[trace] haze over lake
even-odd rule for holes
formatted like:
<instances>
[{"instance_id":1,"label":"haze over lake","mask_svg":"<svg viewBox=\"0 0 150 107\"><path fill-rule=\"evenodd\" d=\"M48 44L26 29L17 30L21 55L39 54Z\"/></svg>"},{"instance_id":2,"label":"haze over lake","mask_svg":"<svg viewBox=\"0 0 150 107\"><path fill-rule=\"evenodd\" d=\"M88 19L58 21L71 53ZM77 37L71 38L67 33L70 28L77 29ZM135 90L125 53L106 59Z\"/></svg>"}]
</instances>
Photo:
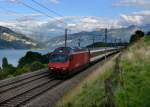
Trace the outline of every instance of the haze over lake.
<instances>
[{"instance_id":1,"label":"haze over lake","mask_svg":"<svg viewBox=\"0 0 150 107\"><path fill-rule=\"evenodd\" d=\"M9 64L11 64L15 66L17 66L19 59L25 55L28 51L38 52L42 54L48 54L46 53L50 52L50 50L0 50L0 66L2 66L2 58L5 57L8 59Z\"/></svg>"}]
</instances>

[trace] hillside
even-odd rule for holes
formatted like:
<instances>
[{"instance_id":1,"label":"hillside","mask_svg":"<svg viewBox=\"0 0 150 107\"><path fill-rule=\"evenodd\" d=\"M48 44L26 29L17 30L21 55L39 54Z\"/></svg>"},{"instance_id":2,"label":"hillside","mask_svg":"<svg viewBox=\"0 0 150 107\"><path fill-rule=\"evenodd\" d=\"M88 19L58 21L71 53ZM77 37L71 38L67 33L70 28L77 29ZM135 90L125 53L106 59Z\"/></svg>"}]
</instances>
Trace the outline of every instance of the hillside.
<instances>
[{"instance_id":1,"label":"hillside","mask_svg":"<svg viewBox=\"0 0 150 107\"><path fill-rule=\"evenodd\" d=\"M123 79L118 80L118 82L120 81L122 82L122 86L118 86L115 92L114 91L115 95L116 105L119 107L123 107L127 106L132 107L149 107L150 103L149 101L150 101L150 63L150 35L148 35L148 36L139 41L127 49L121 57L119 66L120 64L121 78Z\"/></svg>"},{"instance_id":2,"label":"hillside","mask_svg":"<svg viewBox=\"0 0 150 107\"><path fill-rule=\"evenodd\" d=\"M38 43L35 41L29 38L22 34L15 32L8 28L1 26L0 27L0 49L25 49L36 48L38 47Z\"/></svg>"},{"instance_id":3,"label":"hillside","mask_svg":"<svg viewBox=\"0 0 150 107\"><path fill-rule=\"evenodd\" d=\"M44 34L39 34L27 35L27 36L20 33L15 32L8 28L1 26L0 27L0 49L22 49L39 48L43 48L54 49L57 47L63 46L64 44L64 36L56 36L48 35L49 33L47 35L43 33ZM78 46L79 38L80 40L81 47L83 47L90 46L93 42L93 38L96 43L99 42L104 42L104 29L98 29L94 31L84 31L77 33L75 33L68 35L68 46L72 47L76 47ZM120 42L121 41L126 43L130 41L129 40L131 36L136 30L141 29L146 32L150 29L150 25L140 26L135 26L133 25L125 28L121 28L109 29L108 32L108 40L106 40L110 43Z\"/></svg>"},{"instance_id":4,"label":"hillside","mask_svg":"<svg viewBox=\"0 0 150 107\"><path fill-rule=\"evenodd\" d=\"M97 30L89 32L81 32L68 35L68 45L74 47L78 46L78 43L80 37L81 42L81 46L84 47L93 43L93 36L95 40L95 42L103 42L104 40L104 29L100 29L98 30ZM118 40L116 42L116 39L119 39L119 41L125 42L129 42L131 36L136 30L143 29L145 31L147 31L147 29L150 29L150 25L138 27L133 25L134 26L131 26L124 28L109 29L108 32L108 40L106 41L113 43L118 42ZM64 36L56 36L56 37L49 39L45 42L48 48L54 48L64 45Z\"/></svg>"}]
</instances>

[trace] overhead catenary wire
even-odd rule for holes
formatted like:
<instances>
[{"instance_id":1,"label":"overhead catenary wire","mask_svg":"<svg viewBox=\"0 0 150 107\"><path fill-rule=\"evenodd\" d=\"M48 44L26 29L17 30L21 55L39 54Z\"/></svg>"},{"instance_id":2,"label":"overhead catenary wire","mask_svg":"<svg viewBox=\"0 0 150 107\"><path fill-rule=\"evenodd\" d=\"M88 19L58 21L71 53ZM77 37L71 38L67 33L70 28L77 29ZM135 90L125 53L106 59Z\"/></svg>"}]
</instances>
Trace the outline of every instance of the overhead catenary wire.
<instances>
[{"instance_id":1,"label":"overhead catenary wire","mask_svg":"<svg viewBox=\"0 0 150 107\"><path fill-rule=\"evenodd\" d=\"M50 14L45 13L38 9L34 8L31 6L27 4L22 1L18 0L16 0L17 2L25 6L26 7L27 7L34 11L44 15L50 18L58 21L58 22L63 24L66 25L66 23L60 20L55 18L55 17L48 15Z\"/></svg>"},{"instance_id":2,"label":"overhead catenary wire","mask_svg":"<svg viewBox=\"0 0 150 107\"><path fill-rule=\"evenodd\" d=\"M30 0L41 7L46 9L50 12L60 17L63 17L63 15L62 15L51 9L50 9L44 5L40 3L35 0Z\"/></svg>"},{"instance_id":3,"label":"overhead catenary wire","mask_svg":"<svg viewBox=\"0 0 150 107\"><path fill-rule=\"evenodd\" d=\"M50 12L62 18L64 18L62 17L64 16L59 13L49 8L41 3L40 3L35 0L30 0L33 2L43 8L44 8ZM66 26L68 24L64 22L63 22Z\"/></svg>"},{"instance_id":4,"label":"overhead catenary wire","mask_svg":"<svg viewBox=\"0 0 150 107\"><path fill-rule=\"evenodd\" d=\"M64 22L55 18L54 17L49 15L49 14L42 12L42 11L32 7L33 6L31 6L27 4L22 1L18 0L15 1L17 1L23 5L35 11L45 15L46 16L56 20L60 23L63 23L65 26L65 48L67 46L67 42L68 32L67 24ZM40 3L39 4L41 7ZM33 1L34 0L32 0L32 1ZM44 7L45 7L45 6L44 5ZM49 10L50 12L50 9ZM55 13L56 13L56 12L55 11Z\"/></svg>"},{"instance_id":5,"label":"overhead catenary wire","mask_svg":"<svg viewBox=\"0 0 150 107\"><path fill-rule=\"evenodd\" d=\"M65 29L64 27L65 31L65 48L67 45L67 41L68 31L68 30L67 26L68 28L67 23L64 22L64 21L57 19L54 17L38 9L33 7L30 5L29 5L26 3L20 0L14 0L17 2L28 8L29 8L34 11L44 15L52 19L56 20L56 21L65 25ZM52 10L48 8L44 5L34 0L31 1L37 4L41 7L46 9L50 12L51 12L60 17L64 17L63 16L59 14L53 10Z\"/></svg>"}]
</instances>

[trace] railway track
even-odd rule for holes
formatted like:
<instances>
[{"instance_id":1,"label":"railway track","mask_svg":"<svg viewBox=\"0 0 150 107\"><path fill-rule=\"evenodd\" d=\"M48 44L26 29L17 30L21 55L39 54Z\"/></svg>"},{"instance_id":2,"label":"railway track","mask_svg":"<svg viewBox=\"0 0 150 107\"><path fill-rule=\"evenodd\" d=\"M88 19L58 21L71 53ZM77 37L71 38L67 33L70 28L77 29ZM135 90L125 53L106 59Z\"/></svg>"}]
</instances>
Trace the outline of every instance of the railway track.
<instances>
[{"instance_id":1,"label":"railway track","mask_svg":"<svg viewBox=\"0 0 150 107\"><path fill-rule=\"evenodd\" d=\"M27 102L31 100L36 98L44 93L48 92L47 91L52 89L58 85L65 81L66 80L56 80L53 75L46 71L47 72L42 72L32 75L28 75L22 78L18 78L18 79L7 82L4 84L0 84L0 107L18 107L23 105ZM101 58L104 57L103 55ZM96 57L99 58L100 60L100 57ZM94 63L94 58L93 61ZM109 54L111 54L110 52Z\"/></svg>"},{"instance_id":2,"label":"railway track","mask_svg":"<svg viewBox=\"0 0 150 107\"><path fill-rule=\"evenodd\" d=\"M32 76L27 78L25 78L19 81L17 81L7 84L0 86L0 94L14 88L16 88L23 85L28 84L30 82L32 82L45 77L48 76L49 76L49 72L47 72L37 75Z\"/></svg>"},{"instance_id":3,"label":"railway track","mask_svg":"<svg viewBox=\"0 0 150 107\"><path fill-rule=\"evenodd\" d=\"M54 79L50 80L41 84L40 85L33 88L29 90L27 90L15 96L13 96L13 97L3 101L2 103L1 101L1 106L6 107L11 107L9 106L16 107L20 106L24 104L31 99L32 99L41 94L51 89L59 84L60 84L64 81L60 80L52 80Z\"/></svg>"},{"instance_id":4,"label":"railway track","mask_svg":"<svg viewBox=\"0 0 150 107\"><path fill-rule=\"evenodd\" d=\"M47 91L48 90L49 90L59 84L63 82L62 80L56 80L51 76L50 78L48 75L46 76L45 77L36 79L33 81L26 82L26 84L23 83L23 84L16 86L18 87L12 88L8 88L6 92L5 90L4 92L0 94L0 106L3 107L13 107L21 105L27 101Z\"/></svg>"}]
</instances>

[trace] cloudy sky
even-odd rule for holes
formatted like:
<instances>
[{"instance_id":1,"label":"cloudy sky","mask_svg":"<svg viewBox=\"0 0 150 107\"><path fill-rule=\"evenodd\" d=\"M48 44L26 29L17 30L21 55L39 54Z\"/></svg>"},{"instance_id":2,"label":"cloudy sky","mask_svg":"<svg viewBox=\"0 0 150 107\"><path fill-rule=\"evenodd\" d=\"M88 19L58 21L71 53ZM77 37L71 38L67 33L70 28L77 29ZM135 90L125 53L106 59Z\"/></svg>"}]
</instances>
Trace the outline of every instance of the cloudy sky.
<instances>
[{"instance_id":1,"label":"cloudy sky","mask_svg":"<svg viewBox=\"0 0 150 107\"><path fill-rule=\"evenodd\" d=\"M58 34L58 32L62 33L64 29L65 28L69 28L73 32L84 31L88 31L93 30L99 28L111 27L115 28L128 26L131 25L141 25L150 24L150 0L0 0L0 25L12 28L18 31L30 34L36 32L47 32L54 35L54 33ZM44 8L40 6L39 5L39 4L43 6L44 6Z\"/></svg>"}]
</instances>

